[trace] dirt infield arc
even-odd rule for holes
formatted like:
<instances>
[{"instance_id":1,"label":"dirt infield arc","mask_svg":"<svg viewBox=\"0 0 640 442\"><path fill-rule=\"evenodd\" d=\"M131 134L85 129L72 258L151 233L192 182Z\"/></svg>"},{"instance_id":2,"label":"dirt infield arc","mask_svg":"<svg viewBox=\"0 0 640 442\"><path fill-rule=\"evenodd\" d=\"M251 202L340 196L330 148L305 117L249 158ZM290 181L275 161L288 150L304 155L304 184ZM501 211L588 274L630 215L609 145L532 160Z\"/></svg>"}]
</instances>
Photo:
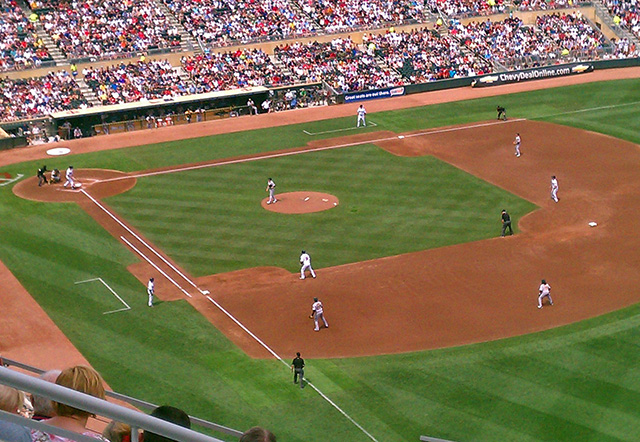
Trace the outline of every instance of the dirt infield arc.
<instances>
[{"instance_id":1,"label":"dirt infield arc","mask_svg":"<svg viewBox=\"0 0 640 442\"><path fill-rule=\"evenodd\" d=\"M298 281L296 275L277 268L258 268L200 278L195 282L211 289L214 298L280 354L288 355L299 349L308 357L335 357L402 352L483 341L555 327L626 306L638 301L637 288L640 278L635 271L640 260L638 227L634 221L638 210L640 156L638 146L601 135L540 123L509 123L505 126L383 142L378 145L398 155L431 154L538 204L542 208L519 221L522 234L504 239L500 238L331 268L319 268L317 280ZM329 115L323 108L148 131L66 142L74 154L186 138L352 115L349 106L338 106ZM462 89L380 100L367 105L370 112L588 82L640 76L640 68L596 72L588 75L481 89ZM4 332L25 338L0 348L7 355L48 368L54 347L57 360L76 360L82 357L61 337L59 345L40 345L41 339L30 339L25 333L27 320L37 324L38 336L60 336L59 332L41 309L29 308L13 331L6 327ZM258 358L271 356L201 295L189 299L208 319L249 354ZM312 295L323 298L331 328L315 334L307 317ZM46 145L0 152L0 165L46 157ZM535 308L536 288L542 275L552 283L557 305L540 311ZM79 203L116 237L123 232L90 203L86 201ZM27 306L32 298L22 286L14 283L11 291L0 291L1 300L26 298L17 305ZM523 155L518 161L505 151L517 129L523 134ZM561 201L556 206L548 197L548 181L551 173L559 176ZM144 283L148 264L142 261L130 269ZM186 296L159 282L158 291L174 299ZM270 312L271 320L252 314L257 309ZM3 280L13 278L6 268L0 265ZM600 226L590 229L585 224L594 219Z\"/></svg>"},{"instance_id":2,"label":"dirt infield arc","mask_svg":"<svg viewBox=\"0 0 640 442\"><path fill-rule=\"evenodd\" d=\"M444 131L404 134L404 138L392 137L388 132L369 134L364 138L397 155L432 155L537 204L541 208L518 222L522 233L509 238L499 238L318 270L318 279L300 281L297 274L274 268L258 268L194 279L197 285L210 291L216 301L281 356L302 350L310 357L346 357L406 352L479 342L541 330L591 317L639 301L634 287L640 282L634 274L623 270L629 259L640 260L637 230L631 214L639 211L640 153L638 146L598 134L540 122L515 121L481 124ZM192 290L188 301L251 356L272 357L200 293ZM80 193L37 188L33 177L14 187L16 194L36 193L73 198L117 238L127 232L97 208ZM106 197L134 186L134 178L99 182L118 175L112 171L80 171L77 176L96 183L84 187L87 192ZM323 299L331 328L315 334L307 315L313 296ZM552 284L557 305L539 311L536 307L537 286L543 277ZM168 300L185 298L185 293L160 277L158 295ZM551 173L560 177L560 204L551 201L548 190ZM513 156L511 141L515 132L519 132L524 139L521 158ZM129 268L142 282L152 269L143 261ZM362 135L323 141L338 146L364 140ZM270 312L271 321L252 313L256 310ZM170 275L177 272L156 260L156 264ZM591 220L599 223L597 228L588 227ZM499 229L499 214L496 214L496 234Z\"/></svg>"}]
</instances>

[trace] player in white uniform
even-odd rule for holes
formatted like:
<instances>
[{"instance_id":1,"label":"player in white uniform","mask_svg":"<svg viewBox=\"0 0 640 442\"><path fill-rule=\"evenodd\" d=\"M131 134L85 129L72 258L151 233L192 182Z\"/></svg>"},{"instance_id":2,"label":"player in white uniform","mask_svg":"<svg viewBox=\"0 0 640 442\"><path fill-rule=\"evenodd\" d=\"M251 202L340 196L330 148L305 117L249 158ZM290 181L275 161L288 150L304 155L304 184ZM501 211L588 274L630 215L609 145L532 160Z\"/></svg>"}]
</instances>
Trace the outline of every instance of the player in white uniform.
<instances>
[{"instance_id":1,"label":"player in white uniform","mask_svg":"<svg viewBox=\"0 0 640 442\"><path fill-rule=\"evenodd\" d=\"M361 122L363 126L366 126L366 120L365 115L366 117L366 111L363 105L360 105L360 106L357 111L357 127L360 127Z\"/></svg>"},{"instance_id":2,"label":"player in white uniform","mask_svg":"<svg viewBox=\"0 0 640 442\"><path fill-rule=\"evenodd\" d=\"M75 188L76 182L74 178L74 170L73 166L69 166L65 173L66 181L64 184L65 189L69 184L71 187L71 189Z\"/></svg>"},{"instance_id":3,"label":"player in white uniform","mask_svg":"<svg viewBox=\"0 0 640 442\"><path fill-rule=\"evenodd\" d=\"M275 189L276 185L272 178L268 178L268 180L266 190L269 194L269 200L268 198L267 204L275 203L278 201L275 197Z\"/></svg>"},{"instance_id":4,"label":"player in white uniform","mask_svg":"<svg viewBox=\"0 0 640 442\"><path fill-rule=\"evenodd\" d=\"M513 143L515 147L515 153L516 157L520 157L521 155L520 149L521 141L520 135L521 134L517 133L515 139Z\"/></svg>"},{"instance_id":5,"label":"player in white uniform","mask_svg":"<svg viewBox=\"0 0 640 442\"><path fill-rule=\"evenodd\" d=\"M147 286L148 300L148 305L149 307L153 307L154 289L155 288L154 277L150 278Z\"/></svg>"},{"instance_id":6,"label":"player in white uniform","mask_svg":"<svg viewBox=\"0 0 640 442\"><path fill-rule=\"evenodd\" d=\"M558 182L556 177L555 175L551 177L551 197L556 203L559 201L557 196L558 188Z\"/></svg>"},{"instance_id":7,"label":"player in white uniform","mask_svg":"<svg viewBox=\"0 0 640 442\"><path fill-rule=\"evenodd\" d=\"M551 288L549 284L547 284L545 279L542 279L541 284L539 288L538 307L540 310L542 307L543 300L546 296L547 297L550 305L553 305L553 302L550 293Z\"/></svg>"},{"instance_id":8,"label":"player in white uniform","mask_svg":"<svg viewBox=\"0 0 640 442\"><path fill-rule=\"evenodd\" d=\"M300 279L303 280L305 279L305 271L308 270L313 278L316 278L316 275L311 265L311 259L309 254L307 254L305 250L302 250L301 253L299 261L300 261L301 267L301 274Z\"/></svg>"},{"instance_id":9,"label":"player in white uniform","mask_svg":"<svg viewBox=\"0 0 640 442\"><path fill-rule=\"evenodd\" d=\"M314 331L319 331L319 320L321 319L323 321L325 328L329 328L328 322L326 320L324 316L322 303L317 299L319 298L314 298L314 302L312 305L312 311L311 316L313 317L315 326Z\"/></svg>"}]
</instances>

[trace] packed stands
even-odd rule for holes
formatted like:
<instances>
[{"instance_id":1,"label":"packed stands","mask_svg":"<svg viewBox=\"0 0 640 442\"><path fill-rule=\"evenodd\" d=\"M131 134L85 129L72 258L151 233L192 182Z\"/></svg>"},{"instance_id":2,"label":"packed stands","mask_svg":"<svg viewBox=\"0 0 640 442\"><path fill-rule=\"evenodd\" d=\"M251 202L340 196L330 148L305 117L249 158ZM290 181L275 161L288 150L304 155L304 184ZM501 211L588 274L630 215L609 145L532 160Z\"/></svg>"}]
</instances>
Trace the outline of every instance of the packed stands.
<instances>
[{"instance_id":1,"label":"packed stands","mask_svg":"<svg viewBox=\"0 0 640 442\"><path fill-rule=\"evenodd\" d=\"M187 31L204 43L220 46L245 43L256 41L281 39L310 34L315 30L309 19L292 8L290 3L286 0L170 0L162 0L174 14Z\"/></svg>"},{"instance_id":2,"label":"packed stands","mask_svg":"<svg viewBox=\"0 0 640 442\"><path fill-rule=\"evenodd\" d=\"M337 38L328 43L312 42L306 44L298 43L281 45L274 50L274 54L301 82L318 81L323 80L340 93L401 85L405 83L393 72L380 66L374 55L362 51L349 37L344 38Z\"/></svg>"},{"instance_id":3,"label":"packed stands","mask_svg":"<svg viewBox=\"0 0 640 442\"><path fill-rule=\"evenodd\" d=\"M371 0L367 1L357 0L318 0L314 1L304 0L296 0L301 9L313 19L325 33L332 33L362 28L370 29L375 28L383 28L391 24L415 23L423 20L424 2L411 0Z\"/></svg>"},{"instance_id":4,"label":"packed stands","mask_svg":"<svg viewBox=\"0 0 640 442\"><path fill-rule=\"evenodd\" d=\"M638 38L640 38L640 3L636 0L604 0L604 4L607 8L609 12L614 18L614 22L620 26L627 29Z\"/></svg>"},{"instance_id":5,"label":"packed stands","mask_svg":"<svg viewBox=\"0 0 640 442\"><path fill-rule=\"evenodd\" d=\"M195 86L198 93L203 93L224 90L235 89L252 86L261 86L265 85L274 86L292 84L292 79L273 64L268 54L258 49L244 49L231 52L199 54L181 58L181 64L183 68L189 75Z\"/></svg>"},{"instance_id":6,"label":"packed stands","mask_svg":"<svg viewBox=\"0 0 640 442\"><path fill-rule=\"evenodd\" d=\"M86 108L90 105L79 89L78 85L70 74L65 71L51 72L44 77L23 79L10 79L6 78L0 80L0 121L12 121L43 116L59 111L82 108Z\"/></svg>"},{"instance_id":7,"label":"packed stands","mask_svg":"<svg viewBox=\"0 0 640 442\"><path fill-rule=\"evenodd\" d=\"M42 0L33 5L45 30L60 49L69 58L75 59L88 58L94 59L119 57L133 52L180 47L181 37L177 28L172 25L167 17L154 3L143 0L62 0L58 1Z\"/></svg>"},{"instance_id":8,"label":"packed stands","mask_svg":"<svg viewBox=\"0 0 640 442\"><path fill-rule=\"evenodd\" d=\"M504 0L427 0L428 9L437 10L446 15L452 17L459 17L486 15L502 13L506 12L506 6Z\"/></svg>"},{"instance_id":9,"label":"packed stands","mask_svg":"<svg viewBox=\"0 0 640 442\"><path fill-rule=\"evenodd\" d=\"M521 19L515 17L493 22L487 20L483 22L474 22L464 25L457 22L452 26L451 33L461 40L466 47L489 60L494 60L502 64L514 67L520 67L514 60L527 59L536 60L541 64L554 62L562 56L568 56L579 59L597 58L599 53L603 52L606 40L602 33L593 27L579 12L571 13L538 15L534 26L525 26Z\"/></svg>"},{"instance_id":10,"label":"packed stands","mask_svg":"<svg viewBox=\"0 0 640 442\"><path fill-rule=\"evenodd\" d=\"M0 5L2 9L0 16L0 71L15 70L20 69L40 67L43 62L52 60L51 56L41 40L36 34L36 29L34 24L30 22L16 3L15 0L1 0Z\"/></svg>"},{"instance_id":11,"label":"packed stands","mask_svg":"<svg viewBox=\"0 0 640 442\"><path fill-rule=\"evenodd\" d=\"M147 62L141 61L134 63L122 63L108 67L96 68L85 68L82 72L86 83L95 93L99 101L104 105L126 103L138 101L145 99L154 99L184 95L196 92L194 88L185 83L167 60L155 60Z\"/></svg>"},{"instance_id":12,"label":"packed stands","mask_svg":"<svg viewBox=\"0 0 640 442\"><path fill-rule=\"evenodd\" d=\"M418 83L451 78L478 75L490 72L492 66L483 59L468 51L463 51L458 41L450 36L441 36L433 31L424 29L400 33L390 32L385 34L369 36L366 42L368 47L384 59L386 64L397 70L412 83Z\"/></svg>"}]
</instances>

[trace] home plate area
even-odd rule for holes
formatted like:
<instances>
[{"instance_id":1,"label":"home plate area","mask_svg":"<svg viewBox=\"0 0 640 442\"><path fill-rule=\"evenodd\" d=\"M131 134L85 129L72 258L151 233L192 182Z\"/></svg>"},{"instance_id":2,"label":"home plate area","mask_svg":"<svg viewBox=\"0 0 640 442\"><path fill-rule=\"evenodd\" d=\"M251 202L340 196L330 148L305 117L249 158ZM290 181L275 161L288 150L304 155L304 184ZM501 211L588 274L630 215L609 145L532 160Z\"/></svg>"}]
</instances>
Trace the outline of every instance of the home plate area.
<instances>
[{"instance_id":1,"label":"home plate area","mask_svg":"<svg viewBox=\"0 0 640 442\"><path fill-rule=\"evenodd\" d=\"M272 204L267 204L268 198L264 198L261 202L262 207L266 210L278 213L293 214L312 213L331 209L336 207L339 203L338 198L330 194L318 192L304 191L293 192L278 194L275 195L277 202Z\"/></svg>"}]
</instances>

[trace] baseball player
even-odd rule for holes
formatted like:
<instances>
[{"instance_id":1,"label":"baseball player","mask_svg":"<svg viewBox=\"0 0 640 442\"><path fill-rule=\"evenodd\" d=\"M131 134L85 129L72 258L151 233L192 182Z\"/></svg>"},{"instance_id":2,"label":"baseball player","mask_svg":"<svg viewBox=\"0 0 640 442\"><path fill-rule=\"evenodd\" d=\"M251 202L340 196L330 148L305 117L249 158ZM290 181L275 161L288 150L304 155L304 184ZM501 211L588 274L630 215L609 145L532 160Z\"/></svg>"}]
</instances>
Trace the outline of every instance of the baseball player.
<instances>
[{"instance_id":1,"label":"baseball player","mask_svg":"<svg viewBox=\"0 0 640 442\"><path fill-rule=\"evenodd\" d=\"M315 326L314 331L319 332L319 325L318 321L321 319L323 321L325 328L329 328L328 322L326 320L323 313L323 304L319 301L317 297L314 297L314 302L312 305L312 312L309 318L313 318Z\"/></svg>"},{"instance_id":2,"label":"baseball player","mask_svg":"<svg viewBox=\"0 0 640 442\"><path fill-rule=\"evenodd\" d=\"M513 144L515 147L515 155L516 157L520 157L521 155L520 149L521 141L520 134L516 132L516 136L514 141Z\"/></svg>"},{"instance_id":3,"label":"baseball player","mask_svg":"<svg viewBox=\"0 0 640 442\"><path fill-rule=\"evenodd\" d=\"M268 178L268 180L266 190L269 194L269 199L266 204L276 203L278 201L275 197L275 189L276 185L272 178Z\"/></svg>"},{"instance_id":4,"label":"baseball player","mask_svg":"<svg viewBox=\"0 0 640 442\"><path fill-rule=\"evenodd\" d=\"M149 307L153 307L154 290L155 286L154 279L153 277L149 279L149 281L147 287L148 301L148 305Z\"/></svg>"},{"instance_id":5,"label":"baseball player","mask_svg":"<svg viewBox=\"0 0 640 442\"><path fill-rule=\"evenodd\" d=\"M316 275L311 265L311 259L309 255L310 254L307 254L305 250L302 250L300 255L301 273L300 279L303 280L305 279L305 272L307 269L310 271L311 275L315 280L316 276Z\"/></svg>"},{"instance_id":6,"label":"baseball player","mask_svg":"<svg viewBox=\"0 0 640 442\"><path fill-rule=\"evenodd\" d=\"M65 173L66 181L64 184L65 189L68 185L70 185L72 190L75 186L76 182L74 176L74 170L73 166L69 166Z\"/></svg>"},{"instance_id":7,"label":"baseball player","mask_svg":"<svg viewBox=\"0 0 640 442\"><path fill-rule=\"evenodd\" d=\"M361 104L358 109L357 112L357 127L360 127L361 122L363 126L366 126L366 121L365 117L366 115L366 111L363 105Z\"/></svg>"},{"instance_id":8,"label":"baseball player","mask_svg":"<svg viewBox=\"0 0 640 442\"><path fill-rule=\"evenodd\" d=\"M291 369L294 374L293 380L294 384L298 383L298 377L299 379L300 388L304 388L303 378L304 376L304 367L305 365L304 360L301 356L300 352L296 352L296 358L294 358L291 365Z\"/></svg>"},{"instance_id":9,"label":"baseball player","mask_svg":"<svg viewBox=\"0 0 640 442\"><path fill-rule=\"evenodd\" d=\"M557 204L559 200L557 196L558 188L558 183L557 179L555 175L554 174L551 178L551 197Z\"/></svg>"},{"instance_id":10,"label":"baseball player","mask_svg":"<svg viewBox=\"0 0 640 442\"><path fill-rule=\"evenodd\" d=\"M59 183L61 181L60 172L57 168L54 168L52 172L51 173L49 184Z\"/></svg>"},{"instance_id":11,"label":"baseball player","mask_svg":"<svg viewBox=\"0 0 640 442\"><path fill-rule=\"evenodd\" d=\"M513 236L513 233L511 225L511 220L510 216L504 208L501 213L502 227L502 229L501 236L504 237L507 229L509 230L509 234Z\"/></svg>"},{"instance_id":12,"label":"baseball player","mask_svg":"<svg viewBox=\"0 0 640 442\"><path fill-rule=\"evenodd\" d=\"M541 279L541 284L539 288L538 305L538 309L541 309L543 306L543 300L546 296L547 297L549 301L549 305L553 305L553 302L550 293L551 288L549 284L547 283L545 279Z\"/></svg>"}]
</instances>

